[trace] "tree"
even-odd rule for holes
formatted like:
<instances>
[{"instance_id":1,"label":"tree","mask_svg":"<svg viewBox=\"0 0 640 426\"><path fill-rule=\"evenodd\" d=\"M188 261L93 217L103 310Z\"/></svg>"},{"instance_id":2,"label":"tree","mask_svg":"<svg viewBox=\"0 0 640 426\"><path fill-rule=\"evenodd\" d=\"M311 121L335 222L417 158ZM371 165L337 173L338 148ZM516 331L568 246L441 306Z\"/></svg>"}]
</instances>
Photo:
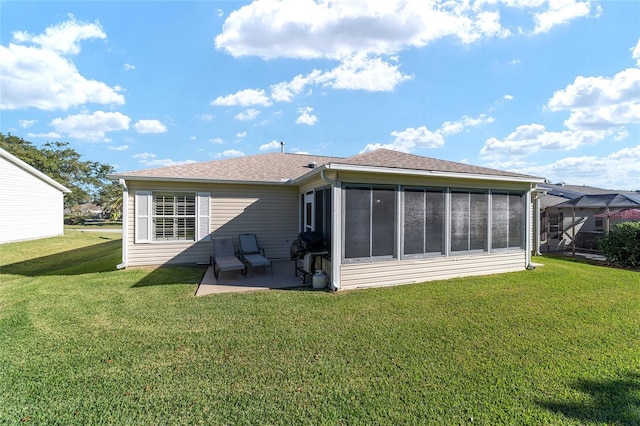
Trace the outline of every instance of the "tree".
<instances>
[{"instance_id":1,"label":"tree","mask_svg":"<svg viewBox=\"0 0 640 426\"><path fill-rule=\"evenodd\" d=\"M72 193L65 195L65 208L97 200L99 194L105 194L98 200L102 203L111 203L105 198L107 194L114 194L110 187L115 184L106 176L113 172L113 167L107 164L91 161L82 161L80 153L69 147L68 142L47 142L42 147L38 148L32 143L21 138L10 134L6 135L0 133L0 146L23 161L70 189Z\"/></svg>"}]
</instances>

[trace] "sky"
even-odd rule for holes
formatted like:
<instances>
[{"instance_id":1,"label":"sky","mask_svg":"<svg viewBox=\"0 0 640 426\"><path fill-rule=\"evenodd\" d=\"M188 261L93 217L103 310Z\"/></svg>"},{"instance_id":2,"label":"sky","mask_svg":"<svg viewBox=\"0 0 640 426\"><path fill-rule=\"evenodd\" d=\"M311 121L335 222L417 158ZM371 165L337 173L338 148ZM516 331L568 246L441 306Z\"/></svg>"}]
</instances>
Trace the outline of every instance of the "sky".
<instances>
[{"instance_id":1,"label":"sky","mask_svg":"<svg viewBox=\"0 0 640 426\"><path fill-rule=\"evenodd\" d=\"M0 1L0 132L24 138L38 146L54 141L67 142L87 160L110 164L120 172L280 151L282 141L286 152L345 157L382 147L425 156L529 174L557 182L622 190L640 190L640 1L551 0L367 0L149 1Z\"/></svg>"}]
</instances>

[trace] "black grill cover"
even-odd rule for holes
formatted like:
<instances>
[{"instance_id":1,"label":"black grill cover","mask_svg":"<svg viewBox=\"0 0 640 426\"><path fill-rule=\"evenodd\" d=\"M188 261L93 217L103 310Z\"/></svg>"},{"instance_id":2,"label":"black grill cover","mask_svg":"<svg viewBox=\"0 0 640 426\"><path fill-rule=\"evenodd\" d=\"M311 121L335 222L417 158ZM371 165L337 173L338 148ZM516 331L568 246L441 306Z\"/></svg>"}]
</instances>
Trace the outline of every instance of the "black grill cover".
<instances>
[{"instance_id":1,"label":"black grill cover","mask_svg":"<svg viewBox=\"0 0 640 426\"><path fill-rule=\"evenodd\" d=\"M291 259L303 258L306 253L310 251L323 251L325 248L325 244L322 233L316 232L309 232L303 232L299 234L297 239L293 241L290 247L291 255Z\"/></svg>"}]
</instances>

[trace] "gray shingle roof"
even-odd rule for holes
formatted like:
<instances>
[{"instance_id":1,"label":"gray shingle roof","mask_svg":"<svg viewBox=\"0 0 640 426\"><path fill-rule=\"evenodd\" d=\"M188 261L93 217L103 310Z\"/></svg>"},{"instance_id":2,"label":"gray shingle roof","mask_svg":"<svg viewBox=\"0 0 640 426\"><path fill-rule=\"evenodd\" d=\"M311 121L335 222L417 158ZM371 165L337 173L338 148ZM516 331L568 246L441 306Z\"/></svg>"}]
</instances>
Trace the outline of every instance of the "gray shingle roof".
<instances>
[{"instance_id":1,"label":"gray shingle roof","mask_svg":"<svg viewBox=\"0 0 640 426\"><path fill-rule=\"evenodd\" d=\"M160 178L194 180L233 181L244 182L281 182L297 178L311 171L309 164L315 162L318 166L337 159L337 157L330 157L283 153L270 153L264 154L180 165L160 168L114 174L114 177L137 178Z\"/></svg>"},{"instance_id":2,"label":"gray shingle roof","mask_svg":"<svg viewBox=\"0 0 640 426\"><path fill-rule=\"evenodd\" d=\"M640 206L640 195L635 195L618 193L616 194L608 194L584 195L554 206L555 207L567 207L600 208L608 207L615 208L626 208Z\"/></svg>"},{"instance_id":3,"label":"gray shingle roof","mask_svg":"<svg viewBox=\"0 0 640 426\"><path fill-rule=\"evenodd\" d=\"M492 176L535 180L539 178L527 175L431 158L384 149L373 151L346 158L282 153L272 153L226 159L114 174L111 178L140 179L148 179L159 180L164 179L228 181L245 182L279 183L299 178L313 170L309 165L314 162L319 167L325 165L348 165L397 169L400 173L415 170Z\"/></svg>"},{"instance_id":4,"label":"gray shingle roof","mask_svg":"<svg viewBox=\"0 0 640 426\"><path fill-rule=\"evenodd\" d=\"M540 179L533 176L466 164L410 154L386 149L379 149L377 150L338 160L332 163L341 164L380 167L413 170L443 172L451 173L472 174L496 176Z\"/></svg>"}]
</instances>

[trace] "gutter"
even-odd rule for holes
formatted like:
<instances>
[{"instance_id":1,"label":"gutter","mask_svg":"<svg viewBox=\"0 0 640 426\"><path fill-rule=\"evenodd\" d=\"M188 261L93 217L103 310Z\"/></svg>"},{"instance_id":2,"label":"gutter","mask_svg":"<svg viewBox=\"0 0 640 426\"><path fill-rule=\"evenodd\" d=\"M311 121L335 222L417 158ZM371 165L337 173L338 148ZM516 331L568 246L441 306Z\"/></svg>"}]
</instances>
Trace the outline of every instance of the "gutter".
<instances>
[{"instance_id":1,"label":"gutter","mask_svg":"<svg viewBox=\"0 0 640 426\"><path fill-rule=\"evenodd\" d=\"M127 249L128 237L128 188L125 179L120 178L118 182L123 188L122 219L122 262L115 267L119 270L126 268L127 264L128 253Z\"/></svg>"},{"instance_id":2,"label":"gutter","mask_svg":"<svg viewBox=\"0 0 640 426\"><path fill-rule=\"evenodd\" d=\"M213 179L200 178L178 177L159 177L147 176L125 175L114 174L106 176L113 180L117 179L121 181L125 179L129 180L142 181L165 182L178 182L193 183L216 184L236 184L259 185L286 185L291 183L292 179L283 179L279 181L255 181L235 180Z\"/></svg>"},{"instance_id":3,"label":"gutter","mask_svg":"<svg viewBox=\"0 0 640 426\"><path fill-rule=\"evenodd\" d=\"M318 167L318 168L290 181L289 183L296 185L304 181L319 172L323 180L331 184L331 180L324 175L325 170L337 171L358 172L381 174L386 174L404 176L412 176L433 177L463 179L474 180L527 183L532 184L545 183L545 178L521 176L508 176L488 174L480 174L449 172L426 170L402 169L389 167L367 166L354 165L334 163L329 163Z\"/></svg>"}]
</instances>

